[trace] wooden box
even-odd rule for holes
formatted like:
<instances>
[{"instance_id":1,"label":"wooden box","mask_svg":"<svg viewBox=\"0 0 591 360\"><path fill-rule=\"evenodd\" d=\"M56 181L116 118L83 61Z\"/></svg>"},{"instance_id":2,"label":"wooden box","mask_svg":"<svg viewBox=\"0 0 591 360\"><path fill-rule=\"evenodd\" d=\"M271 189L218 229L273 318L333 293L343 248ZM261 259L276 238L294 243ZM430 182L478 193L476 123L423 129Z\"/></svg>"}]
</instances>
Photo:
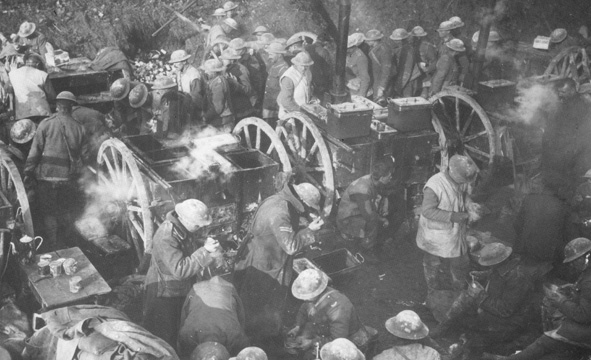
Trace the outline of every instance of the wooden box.
<instances>
[{"instance_id":1,"label":"wooden box","mask_svg":"<svg viewBox=\"0 0 591 360\"><path fill-rule=\"evenodd\" d=\"M422 97L409 97L411 98L388 99L388 114L387 123L395 129L402 132L406 132L422 130L431 128L431 103Z\"/></svg>"}]
</instances>

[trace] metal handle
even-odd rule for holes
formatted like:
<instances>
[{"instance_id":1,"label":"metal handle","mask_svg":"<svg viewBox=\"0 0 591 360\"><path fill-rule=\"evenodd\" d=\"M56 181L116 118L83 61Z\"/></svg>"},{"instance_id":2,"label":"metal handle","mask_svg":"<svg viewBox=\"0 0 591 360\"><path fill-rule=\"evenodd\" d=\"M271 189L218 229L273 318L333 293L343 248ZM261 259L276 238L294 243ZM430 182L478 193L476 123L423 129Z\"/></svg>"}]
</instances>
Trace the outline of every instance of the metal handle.
<instances>
[{"instance_id":1,"label":"metal handle","mask_svg":"<svg viewBox=\"0 0 591 360\"><path fill-rule=\"evenodd\" d=\"M35 238L34 236L33 243L34 243L38 240L36 239L40 239L39 245L36 246L35 250L38 250L42 244L43 242L43 238L40 236L36 236Z\"/></svg>"},{"instance_id":2,"label":"metal handle","mask_svg":"<svg viewBox=\"0 0 591 360\"><path fill-rule=\"evenodd\" d=\"M365 261L364 257L359 253L357 253L353 256L361 263L364 263Z\"/></svg>"}]
</instances>

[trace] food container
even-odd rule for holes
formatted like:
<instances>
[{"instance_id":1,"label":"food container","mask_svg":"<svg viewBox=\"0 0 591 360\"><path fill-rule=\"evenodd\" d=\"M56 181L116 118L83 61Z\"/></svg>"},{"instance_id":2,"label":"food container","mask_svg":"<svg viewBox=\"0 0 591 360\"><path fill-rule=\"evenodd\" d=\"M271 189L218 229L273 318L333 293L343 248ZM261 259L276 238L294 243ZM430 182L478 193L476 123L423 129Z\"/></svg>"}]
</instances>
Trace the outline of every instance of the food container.
<instances>
[{"instance_id":1,"label":"food container","mask_svg":"<svg viewBox=\"0 0 591 360\"><path fill-rule=\"evenodd\" d=\"M388 114L387 123L395 129L402 132L414 131L428 129L432 128L431 119L431 103L427 100L421 97L408 97L410 98L388 99Z\"/></svg>"},{"instance_id":2,"label":"food container","mask_svg":"<svg viewBox=\"0 0 591 360\"><path fill-rule=\"evenodd\" d=\"M72 258L68 258L63 262L63 266L64 272L66 275L72 275L77 272L77 262L76 260Z\"/></svg>"},{"instance_id":3,"label":"food container","mask_svg":"<svg viewBox=\"0 0 591 360\"><path fill-rule=\"evenodd\" d=\"M374 119L371 123L371 137L380 140L388 136L394 135L398 131L385 123Z\"/></svg>"},{"instance_id":4,"label":"food container","mask_svg":"<svg viewBox=\"0 0 591 360\"><path fill-rule=\"evenodd\" d=\"M490 112L497 111L502 108L507 106L513 102L516 96L516 83L508 80L499 79L482 82L479 82L478 88L478 92L476 96L477 101L485 111Z\"/></svg>"},{"instance_id":5,"label":"food container","mask_svg":"<svg viewBox=\"0 0 591 360\"><path fill-rule=\"evenodd\" d=\"M344 139L367 136L370 134L370 127L373 111L373 109L364 104L346 103L340 103L342 104L331 105L327 105L327 120L325 128L328 134L338 139ZM318 124L322 127L324 124Z\"/></svg>"},{"instance_id":6,"label":"food container","mask_svg":"<svg viewBox=\"0 0 591 360\"><path fill-rule=\"evenodd\" d=\"M37 264L38 270L38 274L44 276L49 275L51 274L50 265L49 267L50 262L46 260L40 260Z\"/></svg>"},{"instance_id":7,"label":"food container","mask_svg":"<svg viewBox=\"0 0 591 360\"><path fill-rule=\"evenodd\" d=\"M78 293L81 289L82 288L81 284L82 278L79 276L73 276L73 277L69 279L69 288L71 293Z\"/></svg>"},{"instance_id":8,"label":"food container","mask_svg":"<svg viewBox=\"0 0 591 360\"><path fill-rule=\"evenodd\" d=\"M348 250L344 248L339 249L312 259L312 261L320 270L325 272L330 277L334 280L342 280L346 275L351 273L358 269L362 265L364 261L363 257L359 254L354 255Z\"/></svg>"},{"instance_id":9,"label":"food container","mask_svg":"<svg viewBox=\"0 0 591 360\"><path fill-rule=\"evenodd\" d=\"M57 277L63 274L63 271L62 262L61 262L57 260L49 263L51 275L54 277Z\"/></svg>"}]
</instances>

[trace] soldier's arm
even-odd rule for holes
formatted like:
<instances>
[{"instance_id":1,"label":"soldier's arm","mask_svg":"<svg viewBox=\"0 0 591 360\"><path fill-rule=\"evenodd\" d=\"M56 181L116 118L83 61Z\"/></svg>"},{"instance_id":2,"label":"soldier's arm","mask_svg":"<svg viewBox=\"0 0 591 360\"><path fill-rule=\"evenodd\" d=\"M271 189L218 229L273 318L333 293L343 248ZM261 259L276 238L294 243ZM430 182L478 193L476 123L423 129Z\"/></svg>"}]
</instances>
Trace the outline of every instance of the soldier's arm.
<instances>
[{"instance_id":1,"label":"soldier's arm","mask_svg":"<svg viewBox=\"0 0 591 360\"><path fill-rule=\"evenodd\" d=\"M423 216L430 220L442 222L451 222L451 217L454 212L442 210L438 208L439 203L439 199L434 191L431 188L427 187L424 190L422 206L421 211Z\"/></svg>"},{"instance_id":2,"label":"soldier's arm","mask_svg":"<svg viewBox=\"0 0 591 360\"><path fill-rule=\"evenodd\" d=\"M591 279L582 281L579 285L580 291L577 301L569 299L560 302L558 305L559 310L568 318L578 323L589 324L591 323Z\"/></svg>"},{"instance_id":3,"label":"soldier's arm","mask_svg":"<svg viewBox=\"0 0 591 360\"><path fill-rule=\"evenodd\" d=\"M327 316L330 322L329 329L330 327L330 337L322 340L322 342L326 342L331 341L338 338L348 338L350 334L350 330L349 327L351 319L352 313L352 308L339 303L335 305L331 305L327 313Z\"/></svg>"},{"instance_id":4,"label":"soldier's arm","mask_svg":"<svg viewBox=\"0 0 591 360\"><path fill-rule=\"evenodd\" d=\"M295 87L292 80L288 77L284 77L280 83L280 90L279 94L277 98L277 103L281 106L287 111L299 111L300 109L299 105L295 102L294 97L294 93Z\"/></svg>"},{"instance_id":5,"label":"soldier's arm","mask_svg":"<svg viewBox=\"0 0 591 360\"><path fill-rule=\"evenodd\" d=\"M271 218L271 227L273 234L281 248L289 255L293 255L306 246L313 243L315 240L314 232L308 228L305 228L301 230L293 229L291 224L291 220L288 211L282 211Z\"/></svg>"},{"instance_id":6,"label":"soldier's arm","mask_svg":"<svg viewBox=\"0 0 591 360\"><path fill-rule=\"evenodd\" d=\"M388 51L383 51L381 55L379 60L382 65L381 67L381 71L379 79L374 79L374 81L378 81L379 85L378 85L380 89L385 90L386 86L387 86L392 74L393 66L392 61L393 63L393 55L391 51L387 50ZM378 94L374 94L375 97Z\"/></svg>"},{"instance_id":7,"label":"soldier's arm","mask_svg":"<svg viewBox=\"0 0 591 360\"><path fill-rule=\"evenodd\" d=\"M371 79L369 73L369 67L368 60L366 56L360 56L357 66L358 74L357 74L361 81L360 90L359 90L361 95L366 97L370 86Z\"/></svg>"},{"instance_id":8,"label":"soldier's arm","mask_svg":"<svg viewBox=\"0 0 591 360\"><path fill-rule=\"evenodd\" d=\"M496 316L503 318L507 318L513 315L516 311L520 309L522 303L526 301L532 287L532 281L524 274L519 274L509 279L505 285L502 293L496 294L491 294L487 293L485 298L481 303L480 308Z\"/></svg>"},{"instance_id":9,"label":"soldier's arm","mask_svg":"<svg viewBox=\"0 0 591 360\"><path fill-rule=\"evenodd\" d=\"M253 90L252 83L250 79L250 74L246 67L242 67L242 69L241 73L239 77L239 82L241 86L241 90L244 94L245 95L249 96L253 94Z\"/></svg>"},{"instance_id":10,"label":"soldier's arm","mask_svg":"<svg viewBox=\"0 0 591 360\"><path fill-rule=\"evenodd\" d=\"M41 158L43 152L45 139L44 138L44 128L41 128L36 132L25 164L24 173L27 176L34 176L35 170Z\"/></svg>"},{"instance_id":11,"label":"soldier's arm","mask_svg":"<svg viewBox=\"0 0 591 360\"><path fill-rule=\"evenodd\" d=\"M160 241L155 241L153 245L155 249L154 249L153 253L157 251L160 255L160 260L158 260L162 266L166 267L173 276L180 280L189 278L192 276L196 275L205 267L213 262L213 258L205 248L201 247L194 252L189 256L185 256L180 245L172 236L172 229L170 232L171 235L164 238Z\"/></svg>"},{"instance_id":12,"label":"soldier's arm","mask_svg":"<svg viewBox=\"0 0 591 360\"><path fill-rule=\"evenodd\" d=\"M432 81L430 92L431 95L438 93L442 88L445 79L451 67L450 58L448 57L440 57L436 64L436 70L434 75Z\"/></svg>"},{"instance_id":13,"label":"soldier's arm","mask_svg":"<svg viewBox=\"0 0 591 360\"><path fill-rule=\"evenodd\" d=\"M436 70L437 56L437 52L436 48L432 45L427 45L426 48L425 55L423 61L427 64L426 67L426 72L427 74L431 74Z\"/></svg>"}]
</instances>

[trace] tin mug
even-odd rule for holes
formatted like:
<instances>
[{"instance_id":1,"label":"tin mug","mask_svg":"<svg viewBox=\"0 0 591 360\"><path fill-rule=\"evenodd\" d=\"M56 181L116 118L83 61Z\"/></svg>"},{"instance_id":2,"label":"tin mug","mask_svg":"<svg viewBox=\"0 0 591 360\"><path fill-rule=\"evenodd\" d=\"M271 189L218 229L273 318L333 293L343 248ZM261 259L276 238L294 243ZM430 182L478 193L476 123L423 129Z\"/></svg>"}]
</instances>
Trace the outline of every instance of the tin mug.
<instances>
[{"instance_id":1,"label":"tin mug","mask_svg":"<svg viewBox=\"0 0 591 360\"><path fill-rule=\"evenodd\" d=\"M26 264L34 263L36 252L43 243L43 239L39 236L33 238L27 235L25 235L19 240L20 248L21 263ZM38 238L40 241L38 245L35 244Z\"/></svg>"}]
</instances>

